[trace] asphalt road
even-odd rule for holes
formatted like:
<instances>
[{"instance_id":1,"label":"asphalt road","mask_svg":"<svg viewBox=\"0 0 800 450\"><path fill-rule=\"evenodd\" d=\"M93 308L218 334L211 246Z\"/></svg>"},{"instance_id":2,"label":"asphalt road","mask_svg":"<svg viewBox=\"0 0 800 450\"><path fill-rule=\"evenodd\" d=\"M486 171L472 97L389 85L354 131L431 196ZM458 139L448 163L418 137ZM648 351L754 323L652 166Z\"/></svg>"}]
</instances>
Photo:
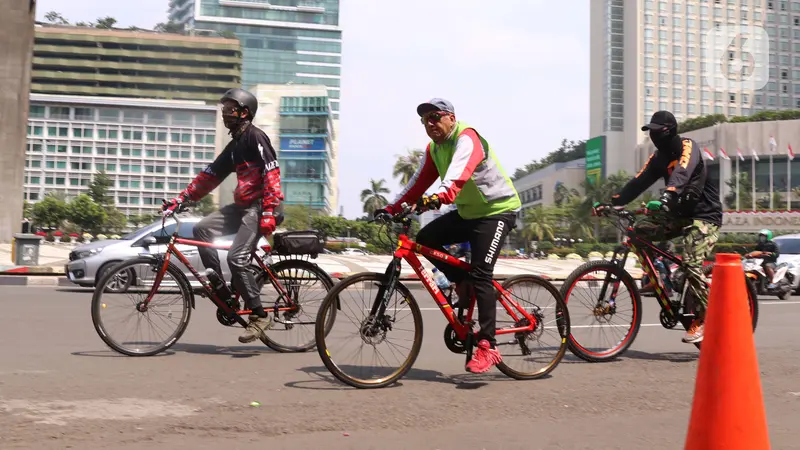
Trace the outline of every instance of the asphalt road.
<instances>
[{"instance_id":1,"label":"asphalt road","mask_svg":"<svg viewBox=\"0 0 800 450\"><path fill-rule=\"evenodd\" d=\"M378 390L356 390L343 386L330 377L315 351L302 354L277 354L262 345L242 345L236 340L240 329L225 328L216 322L211 304L201 298L185 335L168 353L143 359L120 356L107 349L93 329L89 312L91 291L66 288L4 287L0 293L0 440L0 448L153 449L444 449L682 449L690 415L698 350L680 342L681 332L662 329L658 324L655 300L645 297L644 326L629 353L614 363L596 364L585 363L569 355L546 380L514 381L495 371L480 376L463 372L464 357L448 352L440 338L445 321L437 310L424 310L425 336L422 352L411 372L398 385ZM800 449L796 428L800 420L800 297L789 301L763 300L756 340L773 449ZM430 300L422 298L421 306L432 307ZM262 407L249 407L251 401L260 401Z\"/></svg>"}]
</instances>

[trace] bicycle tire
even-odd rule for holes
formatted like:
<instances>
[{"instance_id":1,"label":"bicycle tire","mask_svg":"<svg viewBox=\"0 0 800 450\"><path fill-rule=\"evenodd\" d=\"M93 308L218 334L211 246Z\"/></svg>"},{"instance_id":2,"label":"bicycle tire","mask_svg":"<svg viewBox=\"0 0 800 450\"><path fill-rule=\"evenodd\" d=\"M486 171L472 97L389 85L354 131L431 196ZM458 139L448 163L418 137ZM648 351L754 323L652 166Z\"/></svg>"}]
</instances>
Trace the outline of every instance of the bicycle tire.
<instances>
[{"instance_id":1,"label":"bicycle tire","mask_svg":"<svg viewBox=\"0 0 800 450\"><path fill-rule=\"evenodd\" d=\"M391 375L375 380L365 380L352 377L344 373L333 360L325 341L329 329L325 330L325 318L329 309L338 304L339 294L348 286L359 282L372 281L380 283L385 281L385 274L368 272L351 275L340 282L329 291L322 304L316 321L315 332L316 344L319 355L328 371L340 381L355 388L366 389L382 388L391 385L401 378L410 370L419 354L421 347L423 335L423 328L421 311L415 299L407 287L398 281L394 287L404 296L415 321L414 339L410 353L403 365Z\"/></svg>"},{"instance_id":2,"label":"bicycle tire","mask_svg":"<svg viewBox=\"0 0 800 450\"><path fill-rule=\"evenodd\" d=\"M318 265L309 261L294 259L280 261L268 267L275 275L284 270L302 270L314 274L318 280L322 283L328 293L334 285L325 271ZM263 343L273 350L283 353L292 353L305 352L313 348L316 344L315 331L312 331L312 336L310 341L302 345L292 346L279 343L275 340L269 337L270 329L264 333L264 338L261 339ZM332 326L333 320L335 320L335 309L329 324ZM266 273L263 270L258 277L267 277ZM327 330L330 331L330 325Z\"/></svg>"},{"instance_id":3,"label":"bicycle tire","mask_svg":"<svg viewBox=\"0 0 800 450\"><path fill-rule=\"evenodd\" d=\"M541 378L552 372L561 361L566 353L568 346L568 337L570 333L570 321L567 307L563 297L553 284L539 276L533 275L517 275L509 278L504 281L502 285L503 289L509 290L515 284L522 282L531 282L543 287L556 298L556 307L561 310L561 319L563 323L564 329L559 325L559 333L562 338L561 345L555 357L544 369L534 372L527 373L518 371L511 368L502 362L497 365L498 370L510 377L519 380L529 380Z\"/></svg>"},{"instance_id":4,"label":"bicycle tire","mask_svg":"<svg viewBox=\"0 0 800 450\"><path fill-rule=\"evenodd\" d=\"M560 292L566 305L569 306L569 295L577 281L589 272L596 271L604 271L609 272L620 280L631 293L634 310L634 318L630 330L622 341L620 345L602 352L590 352L577 341L571 331L568 340L569 349L574 355L588 362L603 362L612 360L625 353L632 344L639 332L642 318L642 305L640 292L635 282L628 272L619 266L608 261L590 261L576 268L567 278L561 287Z\"/></svg>"},{"instance_id":5,"label":"bicycle tire","mask_svg":"<svg viewBox=\"0 0 800 450\"><path fill-rule=\"evenodd\" d=\"M753 331L755 333L757 326L759 316L758 291L754 282L745 275L745 284L748 291L748 302L750 307L751 319ZM703 274L707 277L712 276L713 265L708 265L703 267ZM699 349L701 348L702 341L694 344ZM710 294L710 288L709 290L709 296Z\"/></svg>"},{"instance_id":6,"label":"bicycle tire","mask_svg":"<svg viewBox=\"0 0 800 450\"><path fill-rule=\"evenodd\" d=\"M107 330L100 317L100 310L103 304L102 297L106 293L104 287L111 277L118 272L129 267L146 264L151 266L154 262L153 258L147 257L140 257L121 262L106 272L99 281L94 292L91 304L91 314L94 327L96 331L105 344L115 351L128 356L151 356L162 352L168 349L178 341L188 326L192 310L192 290L180 269L171 262L166 270L177 282L181 291L183 299L182 305L185 313L174 333L166 340L153 350L142 352L133 351L117 343L108 335Z\"/></svg>"}]
</instances>

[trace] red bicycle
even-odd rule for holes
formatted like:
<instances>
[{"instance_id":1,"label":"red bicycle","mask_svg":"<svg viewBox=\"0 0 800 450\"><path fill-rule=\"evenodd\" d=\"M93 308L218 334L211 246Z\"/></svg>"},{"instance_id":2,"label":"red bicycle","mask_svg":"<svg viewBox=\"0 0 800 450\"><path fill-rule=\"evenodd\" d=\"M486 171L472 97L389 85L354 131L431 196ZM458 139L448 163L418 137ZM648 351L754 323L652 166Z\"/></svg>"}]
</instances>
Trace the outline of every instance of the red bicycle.
<instances>
[{"instance_id":1,"label":"red bicycle","mask_svg":"<svg viewBox=\"0 0 800 450\"><path fill-rule=\"evenodd\" d=\"M471 268L469 264L445 253L417 244L408 237L411 208L404 204L404 211L392 217L392 222L402 224L393 258L384 273L362 273L353 275L341 281L327 294L318 313L315 332L318 352L327 369L340 381L357 388L375 388L388 386L404 376L412 367L420 351L423 333L422 312L409 288L400 281L401 261L405 260L414 270L448 322L444 330L445 346L454 353L466 353L467 362L471 359L473 349L476 345L474 312L476 299L473 293L469 302L460 301L455 312L451 306L452 287L446 297L423 266L415 253L425 255L467 271ZM500 306L497 323L497 345L503 356L503 362L497 366L501 372L514 379L537 379L549 373L558 365L566 352L570 326L569 315L562 297L554 286L543 278L532 275L519 275L507 279L502 285L494 281ZM355 338L353 343L336 346L335 339L339 333L335 325L344 324L343 337ZM538 295L521 307L519 294L534 291ZM518 361L533 366L529 368L511 367ZM542 343L545 337L553 337L549 346ZM363 350L375 351L373 356L363 356ZM396 334L401 338L397 343L390 341ZM368 291L357 296L349 291L358 291ZM342 361L348 356L353 356L353 362ZM347 301L354 297L360 298L352 304ZM544 301L539 301L539 293L544 293ZM379 368L364 364L382 364ZM386 227L392 239L391 227ZM502 337L512 338L502 342ZM409 317L411 323L404 322Z\"/></svg>"},{"instance_id":2,"label":"red bicycle","mask_svg":"<svg viewBox=\"0 0 800 450\"><path fill-rule=\"evenodd\" d=\"M247 326L247 321L242 316L251 314L250 310L242 309L239 293L232 286L230 298L222 298L206 277L198 273L186 257L176 248L177 244L228 250L229 246L177 237L181 222L178 214L189 210L184 204L172 215L178 226L170 236L163 232L167 216L162 219L162 235L145 238L142 244L144 251L139 257L121 262L107 271L98 283L93 296L91 309L94 326L101 339L113 350L129 356L149 356L163 352L175 344L185 331L195 305L194 290L187 278L172 259L173 255L188 269L200 285L200 295L208 297L217 308L217 320L224 326ZM312 315L318 308L311 303L321 301L333 285L332 278L321 268L308 260L293 258L293 251L275 252L278 256L290 257L273 264L270 259L272 248L268 243L261 247L264 257L253 251L252 258L256 264L251 267L261 290L268 281L275 290L272 303L264 303L265 312L273 314L273 325L261 339L264 344L279 352L300 352L310 350L315 344L312 328L316 321ZM116 337L110 332L119 326L132 323L136 325L151 325L151 333L124 333ZM308 238L297 238L296 233L285 233L283 249L297 249L308 248ZM118 277L128 277L131 285L125 292L111 292L105 288ZM153 255L147 251L150 245L167 244L166 253ZM306 232L313 239L321 239L312 232ZM122 317L117 321L112 320L118 311ZM283 234L274 234L276 243ZM283 338L290 338L294 343L283 342Z\"/></svg>"}]
</instances>

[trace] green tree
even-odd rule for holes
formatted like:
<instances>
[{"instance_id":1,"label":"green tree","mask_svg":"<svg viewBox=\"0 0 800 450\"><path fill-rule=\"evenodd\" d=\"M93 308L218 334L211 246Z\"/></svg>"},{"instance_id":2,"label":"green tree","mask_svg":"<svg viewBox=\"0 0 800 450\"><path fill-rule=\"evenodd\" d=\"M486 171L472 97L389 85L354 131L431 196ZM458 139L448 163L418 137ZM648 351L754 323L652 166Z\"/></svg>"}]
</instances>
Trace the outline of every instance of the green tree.
<instances>
[{"instance_id":1,"label":"green tree","mask_svg":"<svg viewBox=\"0 0 800 450\"><path fill-rule=\"evenodd\" d=\"M524 210L522 235L526 240L526 249L528 241L535 240L541 241L554 238L554 234L555 228L553 222L554 217L552 209L539 205Z\"/></svg>"},{"instance_id":2,"label":"green tree","mask_svg":"<svg viewBox=\"0 0 800 450\"><path fill-rule=\"evenodd\" d=\"M237 37L235 33L231 31L227 30L222 30L224 31L218 31L217 34L220 37L232 39L236 39Z\"/></svg>"},{"instance_id":3,"label":"green tree","mask_svg":"<svg viewBox=\"0 0 800 450\"><path fill-rule=\"evenodd\" d=\"M107 216L102 228L107 232L113 234L119 234L127 227L128 219L117 207L110 207L105 210Z\"/></svg>"},{"instance_id":4,"label":"green tree","mask_svg":"<svg viewBox=\"0 0 800 450\"><path fill-rule=\"evenodd\" d=\"M204 217L214 212L218 209L214 203L212 195L207 195L195 204L193 208L195 213Z\"/></svg>"},{"instance_id":5,"label":"green tree","mask_svg":"<svg viewBox=\"0 0 800 450\"><path fill-rule=\"evenodd\" d=\"M100 29L112 29L118 20L112 17L108 16L104 18L99 18L95 21L94 27Z\"/></svg>"},{"instance_id":6,"label":"green tree","mask_svg":"<svg viewBox=\"0 0 800 450\"><path fill-rule=\"evenodd\" d=\"M96 173L88 186L88 196L97 204L105 207L114 205L113 199L109 194L109 190L114 184L113 180L102 170Z\"/></svg>"},{"instance_id":7,"label":"green tree","mask_svg":"<svg viewBox=\"0 0 800 450\"><path fill-rule=\"evenodd\" d=\"M31 204L26 200L23 203L23 217L27 218L31 218L32 216L33 209L33 205Z\"/></svg>"},{"instance_id":8,"label":"green tree","mask_svg":"<svg viewBox=\"0 0 800 450\"><path fill-rule=\"evenodd\" d=\"M741 210L751 210L753 205L752 190L753 186L748 172L739 172L738 182L739 208ZM725 204L728 209L735 210L736 208L737 182L738 181L735 175L725 182L731 191L724 198Z\"/></svg>"},{"instance_id":9,"label":"green tree","mask_svg":"<svg viewBox=\"0 0 800 450\"><path fill-rule=\"evenodd\" d=\"M60 13L53 11L49 11L51 12L46 13L44 17L47 21L53 24L64 25L68 25L69 23Z\"/></svg>"},{"instance_id":10,"label":"green tree","mask_svg":"<svg viewBox=\"0 0 800 450\"><path fill-rule=\"evenodd\" d=\"M408 149L406 155L395 155L397 159L394 165L392 176L396 178L400 177L400 183L403 187L408 184L411 178L419 167L422 162L424 154L424 150L414 149Z\"/></svg>"},{"instance_id":11,"label":"green tree","mask_svg":"<svg viewBox=\"0 0 800 450\"><path fill-rule=\"evenodd\" d=\"M68 217L68 209L65 201L50 193L48 193L42 200L33 205L32 212L32 217L35 224L40 226L57 228L61 226L62 222Z\"/></svg>"},{"instance_id":12,"label":"green tree","mask_svg":"<svg viewBox=\"0 0 800 450\"><path fill-rule=\"evenodd\" d=\"M320 211L309 207L306 205L286 205L284 208L284 221L280 226L288 230L305 230L312 226L314 222L314 218L320 215ZM309 220L311 217L311 223Z\"/></svg>"},{"instance_id":13,"label":"green tree","mask_svg":"<svg viewBox=\"0 0 800 450\"><path fill-rule=\"evenodd\" d=\"M127 221L136 228L137 228L142 224L149 222L149 216L136 214L133 214L127 217Z\"/></svg>"},{"instance_id":14,"label":"green tree","mask_svg":"<svg viewBox=\"0 0 800 450\"><path fill-rule=\"evenodd\" d=\"M105 209L93 201L91 197L85 194L81 194L71 201L69 205L68 216L69 220L81 228L82 231L88 231L95 234L101 230L107 219L107 214Z\"/></svg>"},{"instance_id":15,"label":"green tree","mask_svg":"<svg viewBox=\"0 0 800 450\"><path fill-rule=\"evenodd\" d=\"M373 214L375 210L379 209L386 205L389 201L381 194L387 194L390 192L384 185L386 182L384 178L378 181L370 178L370 188L361 191L360 198L363 203L363 211L369 215Z\"/></svg>"},{"instance_id":16,"label":"green tree","mask_svg":"<svg viewBox=\"0 0 800 450\"><path fill-rule=\"evenodd\" d=\"M154 27L154 31L164 33L181 34L185 34L185 30L183 25L172 21L168 21L167 23L162 23L164 22L159 23Z\"/></svg>"}]
</instances>

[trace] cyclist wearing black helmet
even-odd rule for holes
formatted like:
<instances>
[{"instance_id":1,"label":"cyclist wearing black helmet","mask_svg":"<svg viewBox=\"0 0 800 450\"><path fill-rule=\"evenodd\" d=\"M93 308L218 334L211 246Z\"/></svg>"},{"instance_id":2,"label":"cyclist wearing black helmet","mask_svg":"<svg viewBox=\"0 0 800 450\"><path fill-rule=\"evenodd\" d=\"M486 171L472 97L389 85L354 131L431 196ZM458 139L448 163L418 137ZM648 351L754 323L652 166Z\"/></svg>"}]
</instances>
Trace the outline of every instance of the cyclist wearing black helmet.
<instances>
[{"instance_id":1,"label":"cyclist wearing black helmet","mask_svg":"<svg viewBox=\"0 0 800 450\"><path fill-rule=\"evenodd\" d=\"M219 185L229 175L235 171L238 181L234 193L234 202L204 218L194 227L194 238L210 243L216 236L237 233L228 254L228 264L231 270L233 284L244 300L246 308L252 310L246 330L239 338L239 342L246 343L261 337L271 323L261 304L260 292L252 272L248 270L251 253L256 247L260 235L266 236L274 232L277 225L276 220L283 197L280 184L280 173L276 153L267 135L251 122L259 107L256 97L243 89L230 89L220 98L223 122L233 139L214 161L210 164L182 191L180 195L164 206L165 213L170 214L183 201L199 201ZM198 251L204 266L222 276L218 254L215 249L199 247Z\"/></svg>"}]
</instances>

